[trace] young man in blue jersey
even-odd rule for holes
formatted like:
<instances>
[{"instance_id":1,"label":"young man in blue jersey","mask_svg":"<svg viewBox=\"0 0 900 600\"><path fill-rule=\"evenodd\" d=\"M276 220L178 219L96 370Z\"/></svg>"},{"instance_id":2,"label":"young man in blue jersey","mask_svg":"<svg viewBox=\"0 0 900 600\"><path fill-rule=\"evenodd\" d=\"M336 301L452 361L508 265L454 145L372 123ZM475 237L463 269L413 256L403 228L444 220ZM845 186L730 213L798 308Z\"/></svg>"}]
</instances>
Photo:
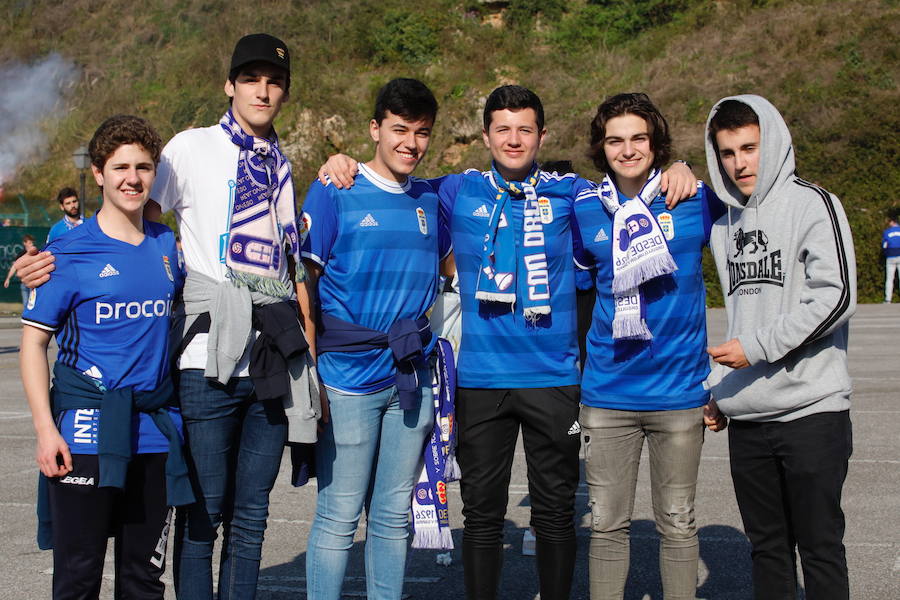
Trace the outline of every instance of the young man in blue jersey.
<instances>
[{"instance_id":1,"label":"young man in blue jersey","mask_svg":"<svg viewBox=\"0 0 900 600\"><path fill-rule=\"evenodd\" d=\"M896 214L888 218L887 228L884 230L882 240L882 252L885 258L885 267L886 273L884 303L891 303L892 299L895 277L900 275L900 225L898 225Z\"/></svg>"},{"instance_id":2,"label":"young man in blue jersey","mask_svg":"<svg viewBox=\"0 0 900 600\"><path fill-rule=\"evenodd\" d=\"M579 477L579 375L575 311L575 277L572 262L572 219L574 198L582 194L594 194L593 185L573 174L559 175L540 171L535 160L546 133L542 103L535 93L521 86L503 86L493 91L485 105L483 139L493 158L491 171L472 171L431 180L441 199L442 225L450 230L459 281L462 307L462 337L458 360L457 418L459 425L458 450L465 521L463 552L466 593L472 599L496 598L502 563L502 539L512 462L519 428L523 430L541 595L546 600L569 597L575 557L574 499ZM680 166L664 177L673 201L697 185L688 168ZM341 160L333 160L324 168L346 183Z\"/></svg>"},{"instance_id":3,"label":"young man in blue jersey","mask_svg":"<svg viewBox=\"0 0 900 600\"><path fill-rule=\"evenodd\" d=\"M54 551L53 590L54 599L91 599L99 596L108 535L115 537L115 598L164 598L163 571L171 514L167 506L188 503L193 499L181 450L180 419L169 374L167 344L172 303L183 283L177 263L174 234L167 226L142 220L160 155L161 140L145 120L136 117L116 116L102 123L89 144L93 175L102 192L104 204L97 216L49 245L60 268L49 283L31 292L24 314L21 353L22 378L37 435L36 458L42 474L39 544ZM55 332L59 349L50 392L47 345Z\"/></svg>"},{"instance_id":4,"label":"young man in blue jersey","mask_svg":"<svg viewBox=\"0 0 900 600\"><path fill-rule=\"evenodd\" d=\"M193 600L213 599L212 556L220 525L223 536L217 598L252 597L255 593L268 514L269 496L280 468L285 441L315 442L319 392L310 373L306 341L296 318L298 297L302 302L304 319L309 315L305 284L292 282L287 264L292 256L297 266L297 282L303 279L290 163L281 151L273 123L287 97L290 84L290 55L284 42L267 34L250 34L236 42L224 88L231 105L217 125L180 132L164 146L145 217L158 219L162 211L174 210L183 242L187 276L183 295L184 310L175 315L181 341L177 353L179 399L185 426L190 468L199 502L178 514L175 551L175 586L178 597ZM20 258L32 263L22 274L26 285L38 285L48 278L52 258L45 254Z\"/></svg>"},{"instance_id":5,"label":"young man in blue jersey","mask_svg":"<svg viewBox=\"0 0 900 600\"><path fill-rule=\"evenodd\" d=\"M593 517L589 565L591 600L622 599L629 567L629 534L641 453L645 439L649 448L652 501L660 543L660 568L664 595L668 599L695 598L699 546L693 508L704 430L704 408L711 399L703 384L709 372L706 342L705 290L701 265L703 247L708 243L711 224L725 212L722 203L702 182L693 197L669 209L660 192L660 166L668 162L672 146L667 122L645 93L626 93L610 97L601 104L591 124L590 155L597 169L606 174L596 194L576 200L575 261L581 269L595 269L596 301L587 342L587 358L582 380L580 422L584 432L587 480ZM711 428L724 428L724 420L709 406Z\"/></svg>"},{"instance_id":6,"label":"young man in blue jersey","mask_svg":"<svg viewBox=\"0 0 900 600\"><path fill-rule=\"evenodd\" d=\"M307 547L307 595L317 600L339 600L349 553L363 508L367 512L366 547L367 597L373 600L397 600L402 596L411 494L421 467L422 450L433 425L434 409L428 356L437 342L425 315L437 296L439 260L450 252L438 224L438 198L428 183L410 176L428 149L438 104L424 83L411 79L394 79L379 91L369 129L376 150L372 160L360 164L353 188L339 191L334 185L313 182L304 202L303 219L307 233L302 252L318 300L317 339L319 376L326 387L330 414L317 446L318 501Z\"/></svg>"},{"instance_id":7,"label":"young man in blue jersey","mask_svg":"<svg viewBox=\"0 0 900 600\"><path fill-rule=\"evenodd\" d=\"M856 308L856 271L852 233L841 203L834 195L796 176L794 146L784 118L768 100L749 94L723 98L710 110L705 145L710 184L727 207L727 214L712 225L710 245L724 294L728 325L727 341L707 349L716 365L709 379L709 388L721 411L730 418L729 451L732 480L745 531L752 545L753 593L756 599L794 599L798 592L796 553L800 556L807 598L845 600L851 596L843 537L846 524L840 501L853 445L850 415L852 387L847 360L849 321Z\"/></svg>"}]
</instances>

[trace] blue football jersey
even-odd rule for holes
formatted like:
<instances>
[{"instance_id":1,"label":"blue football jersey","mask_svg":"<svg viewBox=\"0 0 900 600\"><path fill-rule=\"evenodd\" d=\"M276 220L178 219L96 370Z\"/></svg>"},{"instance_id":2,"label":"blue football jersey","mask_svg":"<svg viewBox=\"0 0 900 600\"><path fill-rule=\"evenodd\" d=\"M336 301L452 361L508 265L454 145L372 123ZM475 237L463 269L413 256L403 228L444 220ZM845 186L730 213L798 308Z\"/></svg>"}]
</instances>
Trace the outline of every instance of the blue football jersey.
<instances>
[{"instance_id":1,"label":"blue football jersey","mask_svg":"<svg viewBox=\"0 0 900 600\"><path fill-rule=\"evenodd\" d=\"M480 269L484 238L498 191L490 172L470 170L462 174L451 175L431 181L440 196L442 223L450 230L459 280L462 314L462 336L458 359L458 384L463 387L480 388L537 388L570 385L579 383L578 350L576 330L576 289L572 255L572 224L573 204L577 195L592 188L591 183L575 175L541 172L536 191L542 210L544 248L547 260L551 311L532 322L525 318L521 306L477 300L475 296L478 273ZM523 218L524 201L513 199L511 203L511 218L517 246L523 243Z\"/></svg>"},{"instance_id":2,"label":"blue football jersey","mask_svg":"<svg viewBox=\"0 0 900 600\"><path fill-rule=\"evenodd\" d=\"M173 232L165 225L144 221L145 239L137 246L107 237L93 217L46 247L56 256L56 269L47 283L32 291L22 317L22 323L57 333L58 361L91 377L101 390L129 387L139 391L154 390L168 374L168 340L172 302L183 284ZM96 454L99 410L84 409L63 412L57 425L73 453ZM141 453L168 452L168 443L147 413L134 415L134 451ZM181 419L177 409L169 409L180 431Z\"/></svg>"},{"instance_id":3,"label":"blue football jersey","mask_svg":"<svg viewBox=\"0 0 900 600\"><path fill-rule=\"evenodd\" d=\"M371 329L386 332L398 319L418 319L430 309L436 297L439 280L439 260L449 252L449 241L438 229L438 197L426 181L411 177L402 185L382 178L361 163L353 188L342 190L313 181L304 202L302 230L307 232L302 248L302 256L324 268L318 282L318 308L325 314ZM375 349L361 352L327 352L318 356L319 375L326 386L341 392L353 394L373 393L394 384L396 371L390 349Z\"/></svg>"},{"instance_id":4,"label":"blue football jersey","mask_svg":"<svg viewBox=\"0 0 900 600\"><path fill-rule=\"evenodd\" d=\"M710 370L707 353L705 290L702 269L702 249L708 243L711 225L724 211L724 207L711 190L700 183L697 195L668 210L661 195L652 202L649 210L656 217L678 269L674 273L656 278L641 285L647 325L653 336L652 340L612 340L612 326L615 310L612 255L613 221L596 194L579 198L575 205L577 228L575 239L575 260L583 268L595 268L596 300L587 339L587 357L582 379L581 400L585 405L610 409L638 411L687 409L706 404L709 395L702 385Z\"/></svg>"}]
</instances>

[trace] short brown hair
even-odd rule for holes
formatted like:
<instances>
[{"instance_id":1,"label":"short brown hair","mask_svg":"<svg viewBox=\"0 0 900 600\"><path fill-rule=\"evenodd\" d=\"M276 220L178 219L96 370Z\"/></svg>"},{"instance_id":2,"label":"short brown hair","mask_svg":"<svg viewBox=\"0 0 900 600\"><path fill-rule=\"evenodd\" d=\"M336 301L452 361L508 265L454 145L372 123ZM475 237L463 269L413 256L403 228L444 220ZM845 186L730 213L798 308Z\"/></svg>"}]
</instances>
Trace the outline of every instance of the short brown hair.
<instances>
[{"instance_id":1,"label":"short brown hair","mask_svg":"<svg viewBox=\"0 0 900 600\"><path fill-rule=\"evenodd\" d=\"M718 105L715 113L710 120L709 129L714 139L716 133L723 130L732 131L751 125L755 125L759 126L759 118L755 111L748 105L737 100L725 100Z\"/></svg>"},{"instance_id":2,"label":"short brown hair","mask_svg":"<svg viewBox=\"0 0 900 600\"><path fill-rule=\"evenodd\" d=\"M669 162L672 148L671 138L667 121L645 93L621 93L607 98L598 108L595 116L591 123L590 147L587 154L599 171L610 172L604 149L605 130L606 124L610 119L626 114L634 114L644 119L647 124L651 149L654 153L653 169Z\"/></svg>"},{"instance_id":3,"label":"short brown hair","mask_svg":"<svg viewBox=\"0 0 900 600\"><path fill-rule=\"evenodd\" d=\"M109 157L122 145L135 144L144 148L151 156L154 164L158 164L162 146L161 138L152 127L148 121L142 118L130 115L116 115L105 120L94 133L88 148L92 164L102 170Z\"/></svg>"}]
</instances>

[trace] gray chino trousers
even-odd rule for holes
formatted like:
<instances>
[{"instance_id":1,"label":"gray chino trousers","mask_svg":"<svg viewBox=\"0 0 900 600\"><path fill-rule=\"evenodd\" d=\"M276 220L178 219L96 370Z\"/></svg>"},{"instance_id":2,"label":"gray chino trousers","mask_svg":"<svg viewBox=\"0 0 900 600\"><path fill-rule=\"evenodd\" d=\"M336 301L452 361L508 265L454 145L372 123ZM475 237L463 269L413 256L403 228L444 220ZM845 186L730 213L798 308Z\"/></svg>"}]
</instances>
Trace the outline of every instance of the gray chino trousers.
<instances>
[{"instance_id":1,"label":"gray chino trousers","mask_svg":"<svg viewBox=\"0 0 900 600\"><path fill-rule=\"evenodd\" d=\"M585 467L592 511L592 528L589 557L590 596L592 600L620 600L623 596L629 568L629 534L642 447L646 438L649 450L652 502L657 530L660 535L660 571L665 600L695 599L699 546L694 511L694 501L700 457L704 434L702 407L683 410L659 411L627 411L596 408L582 405L579 419L585 440Z\"/></svg>"}]
</instances>

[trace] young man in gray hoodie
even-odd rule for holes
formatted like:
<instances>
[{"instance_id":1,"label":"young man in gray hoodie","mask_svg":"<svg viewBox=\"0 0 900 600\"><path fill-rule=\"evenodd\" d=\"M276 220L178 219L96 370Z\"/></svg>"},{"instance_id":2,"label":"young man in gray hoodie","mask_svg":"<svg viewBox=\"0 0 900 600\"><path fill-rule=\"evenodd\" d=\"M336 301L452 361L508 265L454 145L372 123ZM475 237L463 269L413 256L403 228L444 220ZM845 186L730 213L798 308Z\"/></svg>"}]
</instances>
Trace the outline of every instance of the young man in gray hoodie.
<instances>
[{"instance_id":1,"label":"young man in gray hoodie","mask_svg":"<svg viewBox=\"0 0 900 600\"><path fill-rule=\"evenodd\" d=\"M708 382L722 412L732 419L729 442L733 483L746 534L751 540L755 599L796 598L797 584L794 550L799 549L808 599L850 598L843 536L845 523L839 501L852 447L849 413L851 385L847 367L848 323L856 304L856 270L850 228L839 200L828 192L797 177L791 136L777 108L759 96L743 95L723 99L714 106L707 121L706 152L712 187L729 209L713 226L710 243L725 297L729 341L707 350L717 364Z\"/></svg>"}]
</instances>

